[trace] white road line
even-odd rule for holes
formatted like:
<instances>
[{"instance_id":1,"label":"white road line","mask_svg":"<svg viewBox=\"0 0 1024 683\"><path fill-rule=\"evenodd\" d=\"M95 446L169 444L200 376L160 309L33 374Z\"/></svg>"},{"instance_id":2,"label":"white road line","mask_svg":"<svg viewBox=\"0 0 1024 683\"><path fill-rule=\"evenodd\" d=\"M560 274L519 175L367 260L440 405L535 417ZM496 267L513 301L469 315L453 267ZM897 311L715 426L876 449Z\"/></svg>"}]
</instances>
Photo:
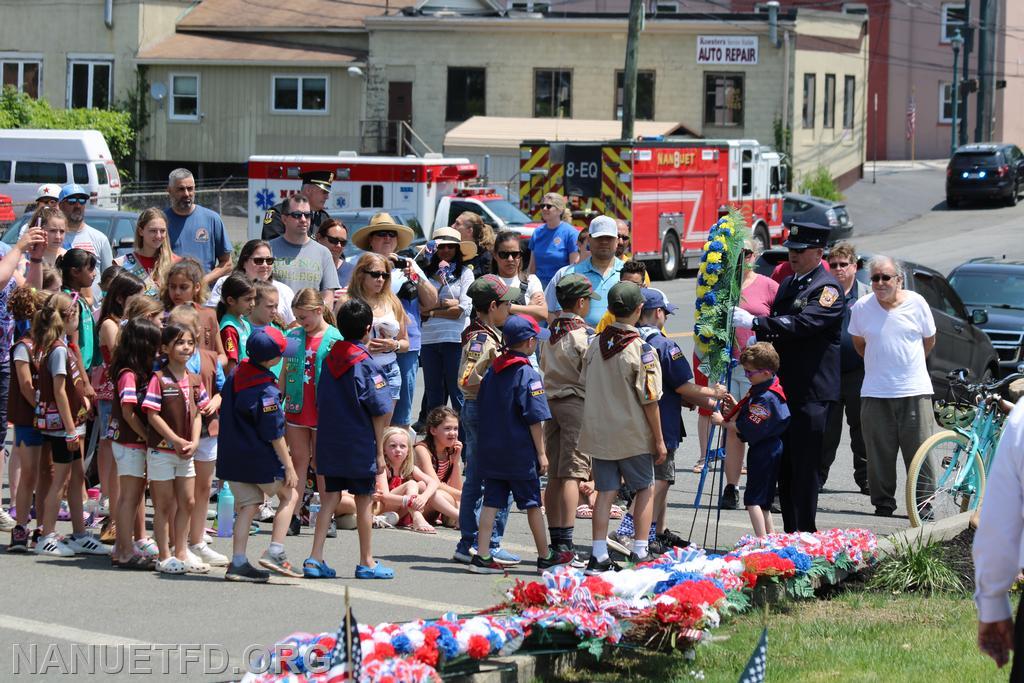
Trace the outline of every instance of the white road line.
<instances>
[{"instance_id":1,"label":"white road line","mask_svg":"<svg viewBox=\"0 0 1024 683\"><path fill-rule=\"evenodd\" d=\"M147 645L148 643L123 636L108 634L80 629L55 623L43 622L5 614L0 614L0 628L29 633L52 639L101 646L113 647L127 645Z\"/></svg>"}]
</instances>

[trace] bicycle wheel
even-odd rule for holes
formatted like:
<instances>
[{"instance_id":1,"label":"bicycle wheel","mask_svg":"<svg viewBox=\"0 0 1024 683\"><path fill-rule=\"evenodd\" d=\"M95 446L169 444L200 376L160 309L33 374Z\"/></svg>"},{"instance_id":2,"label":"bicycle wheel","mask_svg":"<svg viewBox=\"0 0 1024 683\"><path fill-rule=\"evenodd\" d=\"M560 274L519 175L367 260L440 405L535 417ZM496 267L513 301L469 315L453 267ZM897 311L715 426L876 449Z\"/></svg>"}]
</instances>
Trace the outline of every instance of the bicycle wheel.
<instances>
[{"instance_id":1,"label":"bicycle wheel","mask_svg":"<svg viewBox=\"0 0 1024 683\"><path fill-rule=\"evenodd\" d=\"M968 440L961 434L946 430L933 435L920 446L911 463L908 473L906 499L911 527L921 526L922 521L938 521L978 507L984 495L985 481L984 463L977 454L971 453Z\"/></svg>"}]
</instances>

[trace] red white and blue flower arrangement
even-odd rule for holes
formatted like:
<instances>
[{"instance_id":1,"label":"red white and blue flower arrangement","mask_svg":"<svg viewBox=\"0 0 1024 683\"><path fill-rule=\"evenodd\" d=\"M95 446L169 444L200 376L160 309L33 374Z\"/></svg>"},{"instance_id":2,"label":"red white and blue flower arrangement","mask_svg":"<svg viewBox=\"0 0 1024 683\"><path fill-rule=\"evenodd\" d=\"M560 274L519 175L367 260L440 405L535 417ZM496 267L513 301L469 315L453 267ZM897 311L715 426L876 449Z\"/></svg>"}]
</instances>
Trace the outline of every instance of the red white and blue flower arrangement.
<instances>
[{"instance_id":1,"label":"red white and blue flower arrangement","mask_svg":"<svg viewBox=\"0 0 1024 683\"><path fill-rule=\"evenodd\" d=\"M683 649L700 641L726 617L749 608L752 588L769 583L779 584L793 598L813 598L815 581L833 583L874 563L878 556L876 536L865 529L833 529L814 533L773 534L762 538L745 535L727 555L708 554L700 548L678 548L632 568L591 577L569 567L561 567L532 582L517 581L507 590L505 603L468 618L446 613L441 619L358 626L362 662L355 679L378 682L440 681L439 668L465 661L515 653L533 633L559 634L573 638L581 646L600 656L604 643L615 644L621 641L655 649ZM244 683L286 682L331 682L353 679L343 666L317 672L291 669L276 673L271 665L268 673L246 675ZM295 633L279 642L302 653L315 648L326 653L336 646L336 635Z\"/></svg>"}]
</instances>

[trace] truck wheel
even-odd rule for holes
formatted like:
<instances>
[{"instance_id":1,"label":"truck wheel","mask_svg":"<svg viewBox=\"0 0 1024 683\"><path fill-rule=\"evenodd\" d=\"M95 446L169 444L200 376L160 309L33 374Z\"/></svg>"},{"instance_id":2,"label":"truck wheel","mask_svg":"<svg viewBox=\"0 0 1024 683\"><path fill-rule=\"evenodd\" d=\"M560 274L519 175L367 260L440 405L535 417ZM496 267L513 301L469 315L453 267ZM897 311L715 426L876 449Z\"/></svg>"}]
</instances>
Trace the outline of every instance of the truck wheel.
<instances>
[{"instance_id":1,"label":"truck wheel","mask_svg":"<svg viewBox=\"0 0 1024 683\"><path fill-rule=\"evenodd\" d=\"M666 234L662 246L660 259L652 262L651 275L654 280L671 280L675 278L680 264L680 257L679 244L675 234L671 232Z\"/></svg>"},{"instance_id":2,"label":"truck wheel","mask_svg":"<svg viewBox=\"0 0 1024 683\"><path fill-rule=\"evenodd\" d=\"M759 225L755 230L752 237L758 252L762 252L766 250L771 246L769 234L763 225Z\"/></svg>"}]
</instances>

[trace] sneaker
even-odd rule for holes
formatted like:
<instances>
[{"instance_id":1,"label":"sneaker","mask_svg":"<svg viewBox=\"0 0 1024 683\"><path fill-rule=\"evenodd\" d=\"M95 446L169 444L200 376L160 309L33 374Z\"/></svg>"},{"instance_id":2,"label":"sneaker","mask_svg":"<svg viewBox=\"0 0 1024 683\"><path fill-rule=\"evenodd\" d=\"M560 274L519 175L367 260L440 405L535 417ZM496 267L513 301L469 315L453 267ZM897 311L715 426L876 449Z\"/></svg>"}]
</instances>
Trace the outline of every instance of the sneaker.
<instances>
[{"instance_id":1,"label":"sneaker","mask_svg":"<svg viewBox=\"0 0 1024 683\"><path fill-rule=\"evenodd\" d=\"M35 551L37 554L57 557L71 557L76 553L55 533L51 533L44 537L36 544Z\"/></svg>"},{"instance_id":2,"label":"sneaker","mask_svg":"<svg viewBox=\"0 0 1024 683\"><path fill-rule=\"evenodd\" d=\"M138 554L148 557L156 557L159 553L158 547L153 539L149 537L137 540L133 545Z\"/></svg>"},{"instance_id":3,"label":"sneaker","mask_svg":"<svg viewBox=\"0 0 1024 683\"><path fill-rule=\"evenodd\" d=\"M110 516L109 501L109 497L103 497L100 502L97 512L97 517L107 518Z\"/></svg>"},{"instance_id":4,"label":"sneaker","mask_svg":"<svg viewBox=\"0 0 1024 683\"><path fill-rule=\"evenodd\" d=\"M17 525L15 519L7 512L0 508L0 531L12 531Z\"/></svg>"},{"instance_id":5,"label":"sneaker","mask_svg":"<svg viewBox=\"0 0 1024 683\"><path fill-rule=\"evenodd\" d=\"M574 546L562 544L551 548L557 552L566 551L573 554L573 558L569 564L576 569L585 569L586 563L575 550Z\"/></svg>"},{"instance_id":6,"label":"sneaker","mask_svg":"<svg viewBox=\"0 0 1024 683\"><path fill-rule=\"evenodd\" d=\"M218 515L216 508L208 508L206 516L207 521L211 521L217 519Z\"/></svg>"},{"instance_id":7,"label":"sneaker","mask_svg":"<svg viewBox=\"0 0 1024 683\"><path fill-rule=\"evenodd\" d=\"M202 561L199 556L198 556L190 550L186 550L186 560L184 563L185 569L188 573L203 574L209 573L210 569L210 565Z\"/></svg>"},{"instance_id":8,"label":"sneaker","mask_svg":"<svg viewBox=\"0 0 1024 683\"><path fill-rule=\"evenodd\" d=\"M690 546L688 541L682 538L667 528L660 534L658 534L657 539L666 549L669 549L677 547L682 548Z\"/></svg>"},{"instance_id":9,"label":"sneaker","mask_svg":"<svg viewBox=\"0 0 1024 683\"><path fill-rule=\"evenodd\" d=\"M277 555L272 554L268 548L261 556L258 563L263 567L287 577L296 578L303 578L303 572L296 569L290 564L285 553L283 552Z\"/></svg>"},{"instance_id":10,"label":"sneaker","mask_svg":"<svg viewBox=\"0 0 1024 683\"><path fill-rule=\"evenodd\" d=\"M468 565L470 564L474 555L471 548L466 550L461 544L457 546L452 557L453 561Z\"/></svg>"},{"instance_id":11,"label":"sneaker","mask_svg":"<svg viewBox=\"0 0 1024 683\"><path fill-rule=\"evenodd\" d=\"M300 535L301 531L301 522L298 517L293 516L289 525L287 532L287 536L296 536Z\"/></svg>"},{"instance_id":12,"label":"sneaker","mask_svg":"<svg viewBox=\"0 0 1024 683\"><path fill-rule=\"evenodd\" d=\"M237 566L232 563L229 566L225 574L225 580L238 582L265 583L270 579L270 572L253 567L247 560L243 565Z\"/></svg>"},{"instance_id":13,"label":"sneaker","mask_svg":"<svg viewBox=\"0 0 1024 683\"><path fill-rule=\"evenodd\" d=\"M333 517L332 518L330 524L326 533L326 538L337 538L337 526L335 521Z\"/></svg>"},{"instance_id":14,"label":"sneaker","mask_svg":"<svg viewBox=\"0 0 1024 683\"><path fill-rule=\"evenodd\" d=\"M207 543L190 545L190 551L197 556L200 561L211 566L228 566L229 560L227 557L211 548Z\"/></svg>"},{"instance_id":15,"label":"sneaker","mask_svg":"<svg viewBox=\"0 0 1024 683\"><path fill-rule=\"evenodd\" d=\"M627 536L618 532L613 532L608 535L607 540L609 547L622 555L627 556L630 554L634 540L632 536Z\"/></svg>"},{"instance_id":16,"label":"sneaker","mask_svg":"<svg viewBox=\"0 0 1024 683\"><path fill-rule=\"evenodd\" d=\"M619 565L612 561L610 557L603 561L598 561L593 555L588 562L585 569L585 574L590 576L597 575L604 572L611 571L619 571L620 569Z\"/></svg>"},{"instance_id":17,"label":"sneaker","mask_svg":"<svg viewBox=\"0 0 1024 683\"><path fill-rule=\"evenodd\" d=\"M269 502L264 502L259 509L257 517L258 521L263 522L268 522L272 521L276 514L276 510L271 506Z\"/></svg>"},{"instance_id":18,"label":"sneaker","mask_svg":"<svg viewBox=\"0 0 1024 683\"><path fill-rule=\"evenodd\" d=\"M13 553L24 553L28 552L28 546L29 534L26 528L21 525L16 525L11 531L11 540L6 552Z\"/></svg>"},{"instance_id":19,"label":"sneaker","mask_svg":"<svg viewBox=\"0 0 1024 683\"><path fill-rule=\"evenodd\" d=\"M30 542L33 547L39 546L38 545L42 536L41 526L36 526L31 535L31 540Z\"/></svg>"},{"instance_id":20,"label":"sneaker","mask_svg":"<svg viewBox=\"0 0 1024 683\"><path fill-rule=\"evenodd\" d=\"M493 557L484 558L479 554L475 554L472 558L469 564L469 571L473 573L482 574L504 574L506 571L505 566L496 561Z\"/></svg>"},{"instance_id":21,"label":"sneaker","mask_svg":"<svg viewBox=\"0 0 1024 683\"><path fill-rule=\"evenodd\" d=\"M102 543L96 536L87 533L79 537L71 536L65 539L66 544L75 554L105 555L110 556L113 548Z\"/></svg>"},{"instance_id":22,"label":"sneaker","mask_svg":"<svg viewBox=\"0 0 1024 683\"><path fill-rule=\"evenodd\" d=\"M735 485L727 484L719 500L719 506L721 509L736 510L738 507L738 497Z\"/></svg>"},{"instance_id":23,"label":"sneaker","mask_svg":"<svg viewBox=\"0 0 1024 683\"><path fill-rule=\"evenodd\" d=\"M492 548L490 554L492 559L499 564L505 566L512 566L520 563L522 558L504 549L499 547L500 548Z\"/></svg>"},{"instance_id":24,"label":"sneaker","mask_svg":"<svg viewBox=\"0 0 1024 683\"><path fill-rule=\"evenodd\" d=\"M650 541L649 540L648 549L649 556L653 558L664 554L668 549L656 538Z\"/></svg>"},{"instance_id":25,"label":"sneaker","mask_svg":"<svg viewBox=\"0 0 1024 683\"><path fill-rule=\"evenodd\" d=\"M574 552L567 550L557 550L549 551L548 557L539 557L536 562L538 573L542 573L547 570L559 566L571 564L576 557Z\"/></svg>"}]
</instances>

